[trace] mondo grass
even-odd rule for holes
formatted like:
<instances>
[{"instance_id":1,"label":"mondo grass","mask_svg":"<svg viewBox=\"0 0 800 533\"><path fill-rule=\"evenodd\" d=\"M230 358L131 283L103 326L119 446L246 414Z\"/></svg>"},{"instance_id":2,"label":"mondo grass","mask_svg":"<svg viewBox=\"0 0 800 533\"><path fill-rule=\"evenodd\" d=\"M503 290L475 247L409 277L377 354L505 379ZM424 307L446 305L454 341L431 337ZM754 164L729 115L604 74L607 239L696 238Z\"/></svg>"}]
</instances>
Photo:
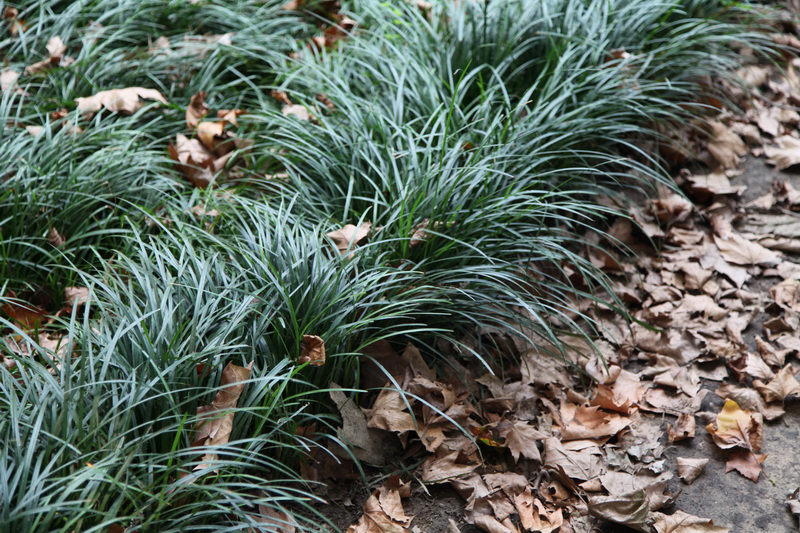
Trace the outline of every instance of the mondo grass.
<instances>
[{"instance_id":1,"label":"mondo grass","mask_svg":"<svg viewBox=\"0 0 800 533\"><path fill-rule=\"evenodd\" d=\"M602 230L616 211L598 203L598 195L620 196L670 183L664 163L642 148L668 126L702 114L708 76L729 76L738 63L734 47L742 43L768 53L768 43L749 25L761 7L718 0L581 0L434 2L429 16L407 2L342 2L357 25L330 50L307 45L332 15L310 1L302 12L282 9L284 1L48 1L15 3L26 29L1 41L7 66L21 73L16 90L4 90L0 107L5 123L0 151L9 166L0 183L0 308L31 301L58 315L31 328L0 315L0 443L0 531L108 531L112 524L132 531L275 530L268 517L289 509L301 531L322 531L313 483L297 475L298 463L336 443L338 421L327 391L335 384L354 391L363 385L370 344L387 339L396 349L412 342L442 366L454 356L502 373L503 339L509 336L553 356L565 351L564 337L594 334L591 315L575 311L578 297L616 308L609 280L584 255L583 233ZM231 180L222 172L213 190L191 190L167 156L166 145L186 130L184 108L199 90L213 109L247 109L236 134L254 142ZM192 446L200 420L196 410L213 402L228 363L253 368L236 408L230 441L216 446ZM77 111L75 99L126 85L158 89L169 104L150 103L131 115L102 111L88 118ZM45 57L47 40L60 35L75 63L25 75L24 67ZM341 253L325 235L348 224L372 223L370 235ZM321 367L297 364L307 334L323 338L328 360ZM270 93L277 88L310 111L313 121L285 114ZM63 308L64 287L87 287L88 302Z\"/></svg>"}]
</instances>

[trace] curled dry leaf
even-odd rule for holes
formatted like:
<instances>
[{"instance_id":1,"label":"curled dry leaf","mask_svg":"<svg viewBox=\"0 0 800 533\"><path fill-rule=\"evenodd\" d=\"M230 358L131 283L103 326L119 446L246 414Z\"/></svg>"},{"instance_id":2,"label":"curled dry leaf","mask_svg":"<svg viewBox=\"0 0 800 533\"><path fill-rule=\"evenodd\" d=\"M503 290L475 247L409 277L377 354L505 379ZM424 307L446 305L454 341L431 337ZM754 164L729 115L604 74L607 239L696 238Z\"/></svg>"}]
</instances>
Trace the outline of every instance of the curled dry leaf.
<instances>
[{"instance_id":1,"label":"curled dry leaf","mask_svg":"<svg viewBox=\"0 0 800 533\"><path fill-rule=\"evenodd\" d=\"M27 76L48 71L57 65L66 66L74 61L73 59L65 56L66 46L58 35L49 39L46 46L48 53L48 58L42 61L29 65L25 68L24 73Z\"/></svg>"},{"instance_id":2,"label":"curled dry leaf","mask_svg":"<svg viewBox=\"0 0 800 533\"><path fill-rule=\"evenodd\" d=\"M357 523L347 528L347 533L412 533L408 528L413 518L405 514L401 499L411 497L411 491L410 484L401 482L398 476L394 475L387 480L386 484L374 491L364 505L364 513Z\"/></svg>"},{"instance_id":3,"label":"curled dry leaf","mask_svg":"<svg viewBox=\"0 0 800 533\"><path fill-rule=\"evenodd\" d=\"M786 397L793 395L800 395L800 383L794 376L794 371L790 364L783 367L769 383L765 384L757 380L754 382L754 386L762 396L766 402L783 402Z\"/></svg>"},{"instance_id":4,"label":"curled dry leaf","mask_svg":"<svg viewBox=\"0 0 800 533\"><path fill-rule=\"evenodd\" d=\"M51 227L48 233L47 239L50 244L58 248L62 248L66 245L66 240L64 236L59 233L55 227Z\"/></svg>"},{"instance_id":5,"label":"curled dry leaf","mask_svg":"<svg viewBox=\"0 0 800 533\"><path fill-rule=\"evenodd\" d=\"M679 415L675 424L669 424L667 428L668 442L673 443L689 438L695 437L696 427L695 417L691 414L684 413Z\"/></svg>"},{"instance_id":6,"label":"curled dry leaf","mask_svg":"<svg viewBox=\"0 0 800 533\"><path fill-rule=\"evenodd\" d=\"M709 152L716 161L725 169L732 169L737 167L740 161L740 158L747 154L748 150L746 145L739 136L732 132L728 127L721 123L716 121L710 121L709 124L711 132L707 147Z\"/></svg>"},{"instance_id":7,"label":"curled dry leaf","mask_svg":"<svg viewBox=\"0 0 800 533\"><path fill-rule=\"evenodd\" d=\"M190 139L178 133L175 144L170 143L168 147L169 154L173 160L179 163L179 169L190 182L197 187L203 189L207 188L213 181L214 177L212 171L214 164L213 156L199 140L195 139Z\"/></svg>"},{"instance_id":8,"label":"curled dry leaf","mask_svg":"<svg viewBox=\"0 0 800 533\"><path fill-rule=\"evenodd\" d=\"M368 414L368 427L381 429L398 433L402 433L415 430L417 426L411 414L407 410L407 405L403 398L402 394L397 390L389 388L388 382L386 386L379 394L374 403L372 408L363 410Z\"/></svg>"},{"instance_id":9,"label":"curled dry leaf","mask_svg":"<svg viewBox=\"0 0 800 533\"><path fill-rule=\"evenodd\" d=\"M677 457L676 461L679 477L688 485L698 478L703 471L705 467L709 462L709 458L689 458Z\"/></svg>"},{"instance_id":10,"label":"curled dry leaf","mask_svg":"<svg viewBox=\"0 0 800 533\"><path fill-rule=\"evenodd\" d=\"M759 393L752 389L743 387L737 387L730 384L724 384L715 389L715 394L720 397L726 399L733 399L741 408L754 410L759 413L767 420L774 420L786 413L780 406L773 404L767 404Z\"/></svg>"},{"instance_id":11,"label":"curled dry leaf","mask_svg":"<svg viewBox=\"0 0 800 533\"><path fill-rule=\"evenodd\" d=\"M561 440L589 439L613 436L630 424L631 420L616 413L610 413L602 410L597 406L580 406L574 409L567 405L562 407L562 417L567 425L561 429Z\"/></svg>"},{"instance_id":12,"label":"curled dry leaf","mask_svg":"<svg viewBox=\"0 0 800 533\"><path fill-rule=\"evenodd\" d=\"M645 533L649 533L654 520L649 505L646 491L642 488L628 493L604 496L590 496L588 508L591 514L605 520L624 525L632 529Z\"/></svg>"},{"instance_id":13,"label":"curled dry leaf","mask_svg":"<svg viewBox=\"0 0 800 533\"><path fill-rule=\"evenodd\" d=\"M219 389L210 405L198 407L197 411L198 423L192 445L198 447L208 447L224 445L229 441L233 428L234 414L233 409L237 406L238 400L244 390L246 383L250 376L252 363L245 367L238 366L229 362L223 370ZM203 456L202 463L195 466L195 470L207 469L215 459L215 454L207 452Z\"/></svg>"},{"instance_id":14,"label":"curled dry leaf","mask_svg":"<svg viewBox=\"0 0 800 533\"><path fill-rule=\"evenodd\" d=\"M757 454L761 449L763 437L761 415L752 413L748 410L741 410L735 401L727 400L722 410L717 416L715 424L709 424L707 428L717 446L723 449L737 449L729 457L726 467L726 472L736 469L745 477L755 482L757 481L761 471L761 464L767 456Z\"/></svg>"},{"instance_id":15,"label":"curled dry leaf","mask_svg":"<svg viewBox=\"0 0 800 533\"><path fill-rule=\"evenodd\" d=\"M308 363L314 366L321 366L325 364L326 360L326 354L324 341L321 337L314 335L303 335L303 344L301 349L301 353L298 359L298 364L303 364Z\"/></svg>"},{"instance_id":16,"label":"curled dry leaf","mask_svg":"<svg viewBox=\"0 0 800 533\"><path fill-rule=\"evenodd\" d=\"M118 112L126 114L133 114L144 106L144 100L154 100L166 104L167 102L163 95L157 90L138 87L128 87L130 88L116 89L102 91L90 97L82 97L76 98L77 107L79 111L88 114L94 113L104 108L113 112Z\"/></svg>"},{"instance_id":17,"label":"curled dry leaf","mask_svg":"<svg viewBox=\"0 0 800 533\"><path fill-rule=\"evenodd\" d=\"M332 240L341 254L347 253L348 249L353 248L361 243L366 239L370 232L372 224L368 222L363 222L357 227L351 224L347 224L343 228L327 233L326 236ZM352 254L348 254L348 258L352 256Z\"/></svg>"},{"instance_id":18,"label":"curled dry leaf","mask_svg":"<svg viewBox=\"0 0 800 533\"><path fill-rule=\"evenodd\" d=\"M208 106L205 102L206 91L201 91L191 96L190 103L186 110L185 115L186 124L187 128L192 129L196 128L203 118L208 114L210 110Z\"/></svg>"}]
</instances>

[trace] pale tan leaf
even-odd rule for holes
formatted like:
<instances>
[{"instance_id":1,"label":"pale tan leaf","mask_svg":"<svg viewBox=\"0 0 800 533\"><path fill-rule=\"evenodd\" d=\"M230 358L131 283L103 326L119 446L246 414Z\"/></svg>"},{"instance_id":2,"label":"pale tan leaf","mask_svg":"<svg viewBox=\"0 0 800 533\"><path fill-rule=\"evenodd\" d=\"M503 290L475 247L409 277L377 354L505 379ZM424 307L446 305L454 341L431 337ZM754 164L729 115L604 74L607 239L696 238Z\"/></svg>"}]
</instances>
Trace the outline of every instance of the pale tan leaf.
<instances>
[{"instance_id":1,"label":"pale tan leaf","mask_svg":"<svg viewBox=\"0 0 800 533\"><path fill-rule=\"evenodd\" d=\"M709 461L709 458L689 458L677 457L676 460L679 478L680 477L687 485L690 484L700 476Z\"/></svg>"},{"instance_id":2,"label":"pale tan leaf","mask_svg":"<svg viewBox=\"0 0 800 533\"><path fill-rule=\"evenodd\" d=\"M781 402L787 397L791 395L800 395L800 383L794 376L792 365L785 365L778 373L773 380L766 384L764 384L759 381L754 382L754 387L759 391L766 402Z\"/></svg>"},{"instance_id":3,"label":"pale tan leaf","mask_svg":"<svg viewBox=\"0 0 800 533\"><path fill-rule=\"evenodd\" d=\"M154 100L166 104L167 102L163 95L156 90L139 87L128 87L130 88L116 89L102 91L90 97L82 97L76 98L77 108L84 113L93 113L98 111L103 108L115 112L120 112L126 114L132 114L144 106L144 100Z\"/></svg>"},{"instance_id":4,"label":"pale tan leaf","mask_svg":"<svg viewBox=\"0 0 800 533\"><path fill-rule=\"evenodd\" d=\"M682 511L677 511L671 515L666 515L658 512L654 513L655 521L653 525L657 533L730 533L730 528L714 525L712 520L697 517L686 513Z\"/></svg>"},{"instance_id":5,"label":"pale tan leaf","mask_svg":"<svg viewBox=\"0 0 800 533\"><path fill-rule=\"evenodd\" d=\"M777 264L779 261L779 255L775 252L764 247L757 243L748 240L738 234L734 233L727 238L723 238L715 234L714 241L723 259L728 262L738 265L764 265Z\"/></svg>"}]
</instances>

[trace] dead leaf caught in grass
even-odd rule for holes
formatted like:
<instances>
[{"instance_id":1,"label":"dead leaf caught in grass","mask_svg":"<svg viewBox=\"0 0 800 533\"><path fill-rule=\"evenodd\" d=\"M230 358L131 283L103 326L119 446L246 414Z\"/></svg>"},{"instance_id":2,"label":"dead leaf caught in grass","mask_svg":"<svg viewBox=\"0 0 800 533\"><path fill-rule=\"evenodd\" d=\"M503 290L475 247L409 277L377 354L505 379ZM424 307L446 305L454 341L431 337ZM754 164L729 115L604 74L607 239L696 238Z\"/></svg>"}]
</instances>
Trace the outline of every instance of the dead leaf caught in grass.
<instances>
[{"instance_id":1,"label":"dead leaf caught in grass","mask_svg":"<svg viewBox=\"0 0 800 533\"><path fill-rule=\"evenodd\" d=\"M113 112L119 112L125 114L133 114L145 105L145 100L152 100L166 104L167 102L163 95L157 90L138 87L130 87L122 89L114 89L100 92L90 97L82 97L76 98L76 101L78 110L86 114L94 113L104 108Z\"/></svg>"}]
</instances>

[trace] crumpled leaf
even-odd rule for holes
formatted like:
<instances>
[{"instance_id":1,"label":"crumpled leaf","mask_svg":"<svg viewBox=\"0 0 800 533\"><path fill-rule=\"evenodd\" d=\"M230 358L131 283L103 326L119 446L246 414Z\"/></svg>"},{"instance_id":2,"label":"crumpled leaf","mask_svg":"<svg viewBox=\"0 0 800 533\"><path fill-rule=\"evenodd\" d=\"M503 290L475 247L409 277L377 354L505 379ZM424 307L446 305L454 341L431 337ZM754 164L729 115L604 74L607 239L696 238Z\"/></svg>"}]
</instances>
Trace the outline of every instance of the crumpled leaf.
<instances>
[{"instance_id":1,"label":"crumpled leaf","mask_svg":"<svg viewBox=\"0 0 800 533\"><path fill-rule=\"evenodd\" d=\"M102 91L90 97L82 97L76 98L77 107L79 111L87 114L96 112L104 108L113 112L119 112L125 114L133 114L145 105L143 100L154 100L166 104L167 102L163 95L157 90L138 87L128 87L130 88L116 89Z\"/></svg>"},{"instance_id":2,"label":"crumpled leaf","mask_svg":"<svg viewBox=\"0 0 800 533\"><path fill-rule=\"evenodd\" d=\"M765 153L768 158L767 163L775 166L777 170L783 170L800 163L800 140L789 135L785 135L774 139L778 147L765 146Z\"/></svg>"},{"instance_id":3,"label":"crumpled leaf","mask_svg":"<svg viewBox=\"0 0 800 533\"><path fill-rule=\"evenodd\" d=\"M588 508L591 514L605 520L625 525L630 528L645 533L650 533L654 518L650 510L646 491L642 488L629 493L604 496L590 496Z\"/></svg>"},{"instance_id":4,"label":"crumpled leaf","mask_svg":"<svg viewBox=\"0 0 800 533\"><path fill-rule=\"evenodd\" d=\"M757 454L761 449L763 437L762 432L763 425L760 414L751 414L749 410L741 410L733 400L726 400L722 410L717 416L716 424L709 424L707 428L717 446L723 449L737 449L730 455L726 465L726 472L730 471L735 469L745 477L757 483L761 470L761 464L767 456Z\"/></svg>"},{"instance_id":5,"label":"crumpled leaf","mask_svg":"<svg viewBox=\"0 0 800 533\"><path fill-rule=\"evenodd\" d=\"M567 450L557 438L552 437L545 440L545 464L554 467L561 467L567 476L576 480L585 481L596 477L602 473L604 468L603 461L603 455L599 447L595 445L587 446L579 450Z\"/></svg>"},{"instance_id":6,"label":"crumpled leaf","mask_svg":"<svg viewBox=\"0 0 800 533\"><path fill-rule=\"evenodd\" d=\"M787 397L791 395L800 395L800 383L794 376L792 365L785 365L777 374L773 380L766 384L756 380L753 386L759 391L766 402L781 402Z\"/></svg>"},{"instance_id":7,"label":"crumpled leaf","mask_svg":"<svg viewBox=\"0 0 800 533\"><path fill-rule=\"evenodd\" d=\"M697 517L686 513L682 511L677 511L671 515L666 515L658 512L654 513L655 521L653 525L657 533L730 533L730 528L714 525L712 520Z\"/></svg>"},{"instance_id":8,"label":"crumpled leaf","mask_svg":"<svg viewBox=\"0 0 800 533\"><path fill-rule=\"evenodd\" d=\"M197 139L190 139L184 135L178 134L176 138L176 143L168 145L168 150L170 155L173 160L179 163L179 169L193 185L204 190L213 182L214 176L212 172L215 166L213 156L209 150Z\"/></svg>"},{"instance_id":9,"label":"crumpled leaf","mask_svg":"<svg viewBox=\"0 0 800 533\"><path fill-rule=\"evenodd\" d=\"M186 124L187 128L192 129L196 128L203 118L208 114L210 110L209 106L205 102L206 91L201 91L191 96L190 103L186 110L185 115Z\"/></svg>"},{"instance_id":10,"label":"crumpled leaf","mask_svg":"<svg viewBox=\"0 0 800 533\"><path fill-rule=\"evenodd\" d=\"M325 364L326 360L326 354L324 341L321 337L314 335L303 335L303 342L300 355L298 359L298 364L303 364L308 363L314 366L321 366Z\"/></svg>"},{"instance_id":11,"label":"crumpled leaf","mask_svg":"<svg viewBox=\"0 0 800 533\"><path fill-rule=\"evenodd\" d=\"M732 132L728 127L721 123L716 121L709 121L711 132L707 148L712 157L725 169L732 169L737 167L742 157L747 154L748 150L746 145L739 136Z\"/></svg>"},{"instance_id":12,"label":"crumpled leaf","mask_svg":"<svg viewBox=\"0 0 800 533\"><path fill-rule=\"evenodd\" d=\"M728 449L736 447L757 452L761 450L762 440L762 425L759 414L754 415L748 410L742 410L735 401L728 399L716 419L716 423L709 424L707 428L717 446L723 449Z\"/></svg>"},{"instance_id":13,"label":"crumpled leaf","mask_svg":"<svg viewBox=\"0 0 800 533\"><path fill-rule=\"evenodd\" d=\"M388 382L386 387L382 389L375 401L371 409L364 409L368 416L368 427L375 428L400 433L408 431L415 431L417 427L411 414L407 410L407 405L403 398L402 394L397 390L390 388Z\"/></svg>"},{"instance_id":14,"label":"crumpled leaf","mask_svg":"<svg viewBox=\"0 0 800 533\"><path fill-rule=\"evenodd\" d=\"M676 460L677 468L679 477L688 485L690 484L699 477L710 460L706 458L689 458L677 457Z\"/></svg>"},{"instance_id":15,"label":"crumpled leaf","mask_svg":"<svg viewBox=\"0 0 800 533\"><path fill-rule=\"evenodd\" d=\"M326 236L332 240L341 254L345 254L352 247L354 247L363 242L369 234L372 224L368 222L363 222L357 227L351 224L347 224L343 228L327 233ZM353 256L350 253L348 257Z\"/></svg>"},{"instance_id":16,"label":"crumpled leaf","mask_svg":"<svg viewBox=\"0 0 800 533\"><path fill-rule=\"evenodd\" d=\"M667 428L668 442L673 443L689 438L693 438L695 436L696 428L696 423L693 414L683 413L678 416L677 420L674 425L670 423Z\"/></svg>"},{"instance_id":17,"label":"crumpled leaf","mask_svg":"<svg viewBox=\"0 0 800 533\"><path fill-rule=\"evenodd\" d=\"M410 484L401 482L398 476L392 475L383 486L373 492L364 505L364 513L357 523L347 528L347 533L412 533L408 528L414 517L405 514L401 499L412 496Z\"/></svg>"},{"instance_id":18,"label":"crumpled leaf","mask_svg":"<svg viewBox=\"0 0 800 533\"><path fill-rule=\"evenodd\" d=\"M569 440L584 439L613 436L630 424L631 420L616 413L610 413L602 410L597 406L579 406L572 412L572 416L565 416L564 408L562 408L562 417L567 425L561 429L561 438L565 441Z\"/></svg>"},{"instance_id":19,"label":"crumpled leaf","mask_svg":"<svg viewBox=\"0 0 800 533\"><path fill-rule=\"evenodd\" d=\"M48 58L42 61L29 65L25 68L24 73L27 76L48 71L56 66L67 66L72 63L75 59L65 56L66 51L66 47L59 36L54 36L48 40L46 47L48 52Z\"/></svg>"},{"instance_id":20,"label":"crumpled leaf","mask_svg":"<svg viewBox=\"0 0 800 533\"><path fill-rule=\"evenodd\" d=\"M229 362L223 370L219 388L211 404L197 408L198 423L192 443L196 447L208 447L224 445L229 441L232 432L235 413L230 410L235 408L250 376L252 366L252 362L246 367L242 367ZM195 466L194 470L201 470L209 467L211 462L215 461L216 455L208 452L203 455L202 463Z\"/></svg>"}]
</instances>

